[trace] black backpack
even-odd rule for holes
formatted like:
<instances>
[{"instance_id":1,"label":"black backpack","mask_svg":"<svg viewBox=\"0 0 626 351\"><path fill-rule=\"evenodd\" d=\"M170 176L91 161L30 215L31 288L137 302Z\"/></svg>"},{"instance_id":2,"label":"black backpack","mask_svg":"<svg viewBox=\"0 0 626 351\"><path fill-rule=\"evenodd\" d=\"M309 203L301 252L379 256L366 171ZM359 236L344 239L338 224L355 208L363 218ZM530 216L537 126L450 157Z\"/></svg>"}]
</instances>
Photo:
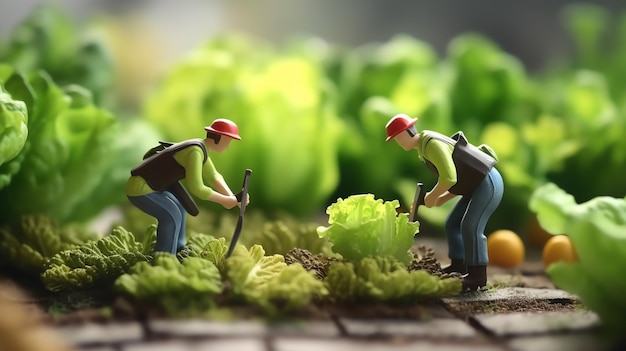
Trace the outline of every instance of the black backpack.
<instances>
[{"instance_id":1,"label":"black backpack","mask_svg":"<svg viewBox=\"0 0 626 351\"><path fill-rule=\"evenodd\" d=\"M489 145L483 144L477 147L469 143L463 133L459 131L449 138L438 134L439 133L427 134L430 138L438 140L454 146L452 157L457 173L457 183L449 189L449 192L460 195L471 195L489 172L497 164L497 155ZM429 141L426 141L425 147Z\"/></svg>"},{"instance_id":2,"label":"black backpack","mask_svg":"<svg viewBox=\"0 0 626 351\"><path fill-rule=\"evenodd\" d=\"M172 143L160 141L158 145L150 149L144 156L142 162L131 170L131 175L136 176L141 176L154 191L169 191L181 202L189 214L196 216L199 212L197 205L187 190L180 182L185 176L185 169L175 161L173 157L174 153L187 147L194 145L200 146L204 154L203 164L207 160L208 156L206 147L201 139L192 139L177 143Z\"/></svg>"}]
</instances>

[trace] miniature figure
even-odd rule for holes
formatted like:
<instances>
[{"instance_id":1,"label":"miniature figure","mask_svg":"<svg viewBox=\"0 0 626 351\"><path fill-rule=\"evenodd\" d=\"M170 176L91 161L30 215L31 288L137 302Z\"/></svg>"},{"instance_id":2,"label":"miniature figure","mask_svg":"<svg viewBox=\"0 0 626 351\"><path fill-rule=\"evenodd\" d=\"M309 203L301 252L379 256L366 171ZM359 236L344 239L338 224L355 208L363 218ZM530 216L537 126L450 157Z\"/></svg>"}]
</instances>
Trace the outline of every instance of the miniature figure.
<instances>
[{"instance_id":1,"label":"miniature figure","mask_svg":"<svg viewBox=\"0 0 626 351\"><path fill-rule=\"evenodd\" d=\"M132 204L158 220L155 250L175 254L186 244L186 212L194 216L199 213L199 209L187 190L180 182L184 178L191 193L198 198L219 203L229 209L237 205L241 206L241 200L233 194L221 175L216 170L209 156L208 151L220 153L228 148L232 139L241 140L237 124L226 119L217 119L209 126L205 127L206 139L192 139L173 144L163 142L148 152L141 163L131 170L131 175L126 185L126 195ZM207 181L213 188L206 186L203 179ZM246 204L250 201L246 193Z\"/></svg>"},{"instance_id":2,"label":"miniature figure","mask_svg":"<svg viewBox=\"0 0 626 351\"><path fill-rule=\"evenodd\" d=\"M418 133L415 124L418 119L399 113L386 124L387 141L394 139L406 151L416 149L420 160L438 177L437 184L424 197L425 207L439 206L458 195L462 196L446 220L445 230L448 240L451 265L443 269L446 273L455 272L463 274L463 290L475 290L486 285L487 279L486 271L488 260L486 237L484 233L486 223L501 201L503 193L503 182L501 176L494 166L498 161L492 149L485 145L476 147L468 143L462 132L458 132L452 138L433 131L422 131Z\"/></svg>"}]
</instances>

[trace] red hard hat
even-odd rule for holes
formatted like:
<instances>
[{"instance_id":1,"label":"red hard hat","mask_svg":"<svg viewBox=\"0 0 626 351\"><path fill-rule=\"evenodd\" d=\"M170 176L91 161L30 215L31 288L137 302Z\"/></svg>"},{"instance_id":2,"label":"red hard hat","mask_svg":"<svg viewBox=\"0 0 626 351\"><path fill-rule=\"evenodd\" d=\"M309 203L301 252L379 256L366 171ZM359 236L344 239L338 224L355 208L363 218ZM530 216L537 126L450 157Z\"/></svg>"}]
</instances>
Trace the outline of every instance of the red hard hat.
<instances>
[{"instance_id":1,"label":"red hard hat","mask_svg":"<svg viewBox=\"0 0 626 351\"><path fill-rule=\"evenodd\" d=\"M230 120L226 119L217 119L212 122L213 123L209 126L204 127L205 131L215 133L221 135L227 136L234 139L241 140L238 128L236 124Z\"/></svg>"},{"instance_id":2,"label":"red hard hat","mask_svg":"<svg viewBox=\"0 0 626 351\"><path fill-rule=\"evenodd\" d=\"M387 123L386 128L386 132L387 136L386 141L388 141L392 139L402 132L414 125L418 119L416 118L411 118L405 114L397 114Z\"/></svg>"}]
</instances>

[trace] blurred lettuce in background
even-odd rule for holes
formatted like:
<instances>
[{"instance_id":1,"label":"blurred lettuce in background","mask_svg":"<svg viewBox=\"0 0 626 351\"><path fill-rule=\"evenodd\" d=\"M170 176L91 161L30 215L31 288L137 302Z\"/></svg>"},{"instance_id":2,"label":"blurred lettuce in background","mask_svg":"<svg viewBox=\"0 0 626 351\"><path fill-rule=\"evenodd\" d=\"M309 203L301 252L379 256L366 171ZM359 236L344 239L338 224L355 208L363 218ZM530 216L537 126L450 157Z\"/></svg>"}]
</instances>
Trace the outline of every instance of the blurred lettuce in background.
<instances>
[{"instance_id":1,"label":"blurred lettuce in background","mask_svg":"<svg viewBox=\"0 0 626 351\"><path fill-rule=\"evenodd\" d=\"M621 135L626 123L626 85L621 78L626 70L626 51L620 43L626 38L626 15L614 20L603 7L577 3L564 8L562 19L576 46L576 53L536 73L528 73L522 63L487 37L468 32L452 39L444 53L438 53L430 44L407 35L398 35L385 42L349 48L308 37L295 38L284 46L272 46L253 37L229 34L212 37L173 66L147 98L141 100L143 120L117 119L88 98L108 89L104 79L97 84L83 77L105 76L113 70L105 50L85 58L83 47L91 45L57 12L37 12L17 29L0 49L1 61L14 63L21 75L12 75L13 68L2 68L4 114L13 115L10 134L15 143L3 139L2 179L11 179L23 165L28 165L14 190L2 190L14 197L22 192L24 199L39 198L40 206L18 199L15 211L49 208L56 198L68 197L60 207L47 210L56 216L86 218L106 204L124 200L122 194L114 201L112 187L119 187L141 154L161 138L171 142L203 136L203 127L217 118L230 118L239 124L243 141L232 144L228 152L213 156L217 167L235 191L246 167L255 171L250 191L255 208L270 212L281 210L303 216L317 215L336 198L370 192L385 200L401 199L402 206L408 207L419 179L429 187L436 181L415 155L385 141L384 124L397 112L419 117L418 129L432 129L448 135L462 129L473 144L488 143L497 152L506 186L504 200L488 226L523 231L532 215L526 206L533 190L551 180L583 202L597 195L624 196L626 185L619 176L626 172L626 140ZM451 205L419 212L425 221L440 227ZM79 172L80 166L94 162L94 173L115 181L95 183ZM34 155L49 152L41 163L52 169L63 168L55 173L38 169L26 158L31 147ZM19 106L21 100L28 109L27 122L16 123L21 115L5 107ZM104 149L77 150L93 143L107 145ZM45 125L49 117L59 121L54 128ZM14 154L21 141L23 149L9 161L7 155ZM42 148L49 136L54 141L51 147ZM28 127L28 138L24 143L23 123ZM115 26L115 19L106 20L109 30ZM59 184L76 184L62 190ZM71 145L66 151L56 143ZM118 48L137 47L117 43ZM115 116L120 112L112 105Z\"/></svg>"},{"instance_id":2,"label":"blurred lettuce in background","mask_svg":"<svg viewBox=\"0 0 626 351\"><path fill-rule=\"evenodd\" d=\"M229 118L238 124L242 141L233 143L226 153L211 156L218 170L235 190L247 167L254 171L250 192L256 207L267 210L284 209L297 214L310 214L320 210L338 183L339 173L336 156L342 131L342 126L336 112L335 93L324 74L321 64L298 50L279 52L252 39L235 36L215 37L184 59L169 72L162 83L148 99L145 106L145 117L171 140L181 140L194 137L204 137L204 127L217 118Z\"/></svg>"},{"instance_id":3,"label":"blurred lettuce in background","mask_svg":"<svg viewBox=\"0 0 626 351\"><path fill-rule=\"evenodd\" d=\"M0 165L14 158L25 145L28 133L27 124L28 114L25 103L22 101L12 99L11 95L6 92L4 88L0 86L0 140ZM5 75L9 67L4 67Z\"/></svg>"},{"instance_id":4,"label":"blurred lettuce in background","mask_svg":"<svg viewBox=\"0 0 626 351\"><path fill-rule=\"evenodd\" d=\"M115 177L105 178L112 168L119 167L132 149L122 151L114 144L121 136L117 131L115 118L107 111L93 105L90 92L82 87L72 85L62 88L55 84L46 72L33 73L26 76L11 71L10 66L0 66L0 84L4 86L12 100L23 101L28 111L27 136L26 141L4 138L2 143L11 144L19 151L11 159L7 158L0 166L1 179L0 194L4 200L0 205L1 210L0 221L6 223L16 219L23 214L47 214L60 221L77 221L90 219L105 207L112 204L109 200L122 197L111 194L111 190L123 185ZM4 115L6 122L11 115ZM101 186L106 190L100 193ZM95 196L96 192L103 196Z\"/></svg>"},{"instance_id":5,"label":"blurred lettuce in background","mask_svg":"<svg viewBox=\"0 0 626 351\"><path fill-rule=\"evenodd\" d=\"M433 185L436 179L419 162L416 154L384 142L386 121L397 112L419 117L418 129L432 129L448 135L462 129L471 142L490 144L500 157L499 168L505 180L506 189L503 201L489 225L493 229L505 227L523 232L532 217L526 206L534 189L547 181L554 181L583 201L597 195L619 195L626 191L619 175L625 172L626 144L620 134L625 122L624 84L613 78L623 70L626 53L615 44L609 47L610 56L601 55L607 48L592 45L610 30L606 11L596 6L575 4L563 9L563 19L577 47L577 55L531 75L519 60L499 47L488 38L474 33L466 33L453 38L443 55L439 55L429 44L407 35L398 35L383 43L372 43L355 48L347 48L315 38L298 38L283 47L273 47L251 37L227 35L212 38L172 69L145 104L144 115L169 138L175 140L201 136L203 126L220 117L230 118L238 122L244 139L225 154L215 156L217 165L231 185L239 181L244 168L255 169L255 178L252 193L257 207L269 211L279 208L304 216L317 213L335 198L361 193L373 193L384 199L400 199L405 208L410 203L417 180ZM444 207L422 211L423 219L440 228L453 202ZM624 19L619 20L617 35L626 36Z\"/></svg>"},{"instance_id":6,"label":"blurred lettuce in background","mask_svg":"<svg viewBox=\"0 0 626 351\"><path fill-rule=\"evenodd\" d=\"M72 21L68 15L55 5L47 4L37 8L15 28L9 37L4 39L0 38L0 61L13 65L17 71L24 73L44 70L60 85L75 84L80 85L90 90L95 101L99 103L105 99L112 85L114 68L113 62L104 42L98 39L94 31L85 31L86 26L80 26Z\"/></svg>"},{"instance_id":7,"label":"blurred lettuce in background","mask_svg":"<svg viewBox=\"0 0 626 351\"><path fill-rule=\"evenodd\" d=\"M569 194L552 183L541 186L535 191L530 202L530 208L537 213L540 223L552 234L567 234L571 240L578 256L578 261L573 263L560 262L554 263L548 267L547 272L557 286L581 297L584 304L598 313L607 329L622 334L624 315L626 311L626 303L623 298L626 291L626 283L623 278L621 261L626 257L626 198L619 198L600 196L580 204Z\"/></svg>"},{"instance_id":8,"label":"blurred lettuce in background","mask_svg":"<svg viewBox=\"0 0 626 351\"><path fill-rule=\"evenodd\" d=\"M122 187L128 176L128 171L152 143L149 139L157 138L155 129L148 124L136 119L120 119L99 104L93 94L104 94L113 68L103 51L85 56L90 47L100 47L99 44L84 44L80 38L81 28L75 27L63 13L53 7L44 6L38 9L12 32L10 38L1 38L0 59L0 118L2 129L0 144L0 195L3 200L0 204L0 224L16 223L22 215L45 214L63 223L90 220L105 208L122 202L124 198Z\"/></svg>"}]
</instances>

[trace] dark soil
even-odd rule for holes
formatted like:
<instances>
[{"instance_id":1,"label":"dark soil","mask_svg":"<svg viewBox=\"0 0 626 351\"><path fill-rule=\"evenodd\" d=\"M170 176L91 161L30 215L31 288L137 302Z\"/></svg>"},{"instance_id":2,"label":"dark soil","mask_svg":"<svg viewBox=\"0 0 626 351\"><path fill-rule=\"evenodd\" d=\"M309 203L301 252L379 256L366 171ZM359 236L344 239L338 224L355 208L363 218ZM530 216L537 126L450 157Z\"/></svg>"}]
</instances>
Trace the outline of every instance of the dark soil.
<instances>
[{"instance_id":1,"label":"dark soil","mask_svg":"<svg viewBox=\"0 0 626 351\"><path fill-rule=\"evenodd\" d=\"M541 312L564 311L571 311L584 309L580 302L567 300L548 300L510 299L508 300L492 301L486 302L482 301L478 302L451 302L447 303L448 310L459 317L466 318L472 315L491 313L520 312Z\"/></svg>"}]
</instances>

